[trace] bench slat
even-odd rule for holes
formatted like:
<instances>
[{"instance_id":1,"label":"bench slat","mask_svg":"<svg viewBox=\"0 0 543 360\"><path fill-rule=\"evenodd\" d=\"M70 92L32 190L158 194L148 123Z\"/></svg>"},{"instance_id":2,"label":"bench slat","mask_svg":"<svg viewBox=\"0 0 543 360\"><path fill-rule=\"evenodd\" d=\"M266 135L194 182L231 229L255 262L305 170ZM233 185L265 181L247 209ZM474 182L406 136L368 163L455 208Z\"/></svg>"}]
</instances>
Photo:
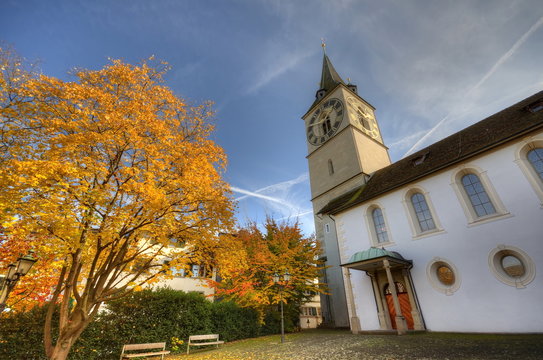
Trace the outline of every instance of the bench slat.
<instances>
[{"instance_id":1,"label":"bench slat","mask_svg":"<svg viewBox=\"0 0 543 360\"><path fill-rule=\"evenodd\" d=\"M164 349L166 344L167 343L164 342L160 343L156 343L136 344L130 344L124 345L123 350L143 350L147 349L160 348Z\"/></svg>"},{"instance_id":2,"label":"bench slat","mask_svg":"<svg viewBox=\"0 0 543 360\"><path fill-rule=\"evenodd\" d=\"M225 342L223 341L216 341L212 342L191 342L190 344L191 346L206 345L222 344Z\"/></svg>"},{"instance_id":3,"label":"bench slat","mask_svg":"<svg viewBox=\"0 0 543 360\"><path fill-rule=\"evenodd\" d=\"M140 353L125 354L124 353L123 358L134 358L148 356L153 356L166 355L170 353L170 351L160 351L158 352Z\"/></svg>"},{"instance_id":4,"label":"bench slat","mask_svg":"<svg viewBox=\"0 0 543 360\"><path fill-rule=\"evenodd\" d=\"M219 334L211 334L209 335L195 335L189 336L189 340L200 340L213 339L217 339L219 338Z\"/></svg>"}]
</instances>

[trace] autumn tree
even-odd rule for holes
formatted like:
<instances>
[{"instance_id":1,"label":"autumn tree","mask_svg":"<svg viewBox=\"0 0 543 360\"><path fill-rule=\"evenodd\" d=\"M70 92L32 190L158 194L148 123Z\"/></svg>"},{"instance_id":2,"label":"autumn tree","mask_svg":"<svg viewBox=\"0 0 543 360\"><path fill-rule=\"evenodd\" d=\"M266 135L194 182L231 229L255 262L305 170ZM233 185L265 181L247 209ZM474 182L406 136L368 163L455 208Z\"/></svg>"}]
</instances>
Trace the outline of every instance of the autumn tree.
<instances>
[{"instance_id":1,"label":"autumn tree","mask_svg":"<svg viewBox=\"0 0 543 360\"><path fill-rule=\"evenodd\" d=\"M325 291L324 285L316 282L319 275L319 268L322 264L318 257L321 250L314 237L307 237L302 234L298 223L280 222L268 217L261 231L257 223L250 223L239 231L227 241L222 242L223 247L217 255L217 260L221 277L221 282L211 282L216 289L216 295L236 301L240 305L257 309L262 314L267 306L277 304L282 300L286 302L302 303L314 294ZM292 279L287 283L281 283L282 287L277 286L273 281L274 274L283 274L288 271Z\"/></svg>"},{"instance_id":2,"label":"autumn tree","mask_svg":"<svg viewBox=\"0 0 543 360\"><path fill-rule=\"evenodd\" d=\"M52 255L53 259L39 259L55 265L58 271L44 330L45 351L49 359L65 359L73 344L98 312L100 305L168 275L170 266L183 267L185 250L210 247L217 242L219 231L228 231L232 224L232 202L228 185L222 179L226 161L224 151L209 138L213 129L209 104L190 106L162 84L166 66L151 59L137 66L114 60L99 71L76 70L73 82L42 75L38 76L24 71L20 61L2 50L0 89L0 216L6 235L15 239L32 238L35 246ZM53 311L57 303L60 309L58 334L52 334ZM162 264L165 256L171 259L168 265ZM175 246L171 243L183 243L184 249Z\"/></svg>"},{"instance_id":3,"label":"autumn tree","mask_svg":"<svg viewBox=\"0 0 543 360\"><path fill-rule=\"evenodd\" d=\"M19 256L27 254L32 250L35 257L41 260L34 265L31 276L25 276L20 278L16 286L11 293L9 298L10 302L10 309L13 311L27 311L37 304L45 302L52 294L52 290L58 278L59 269L57 260L55 262L55 255L38 245L46 243L47 239L36 239L36 237L20 238L6 235L0 227L0 269L6 269L8 265L16 262Z\"/></svg>"}]
</instances>

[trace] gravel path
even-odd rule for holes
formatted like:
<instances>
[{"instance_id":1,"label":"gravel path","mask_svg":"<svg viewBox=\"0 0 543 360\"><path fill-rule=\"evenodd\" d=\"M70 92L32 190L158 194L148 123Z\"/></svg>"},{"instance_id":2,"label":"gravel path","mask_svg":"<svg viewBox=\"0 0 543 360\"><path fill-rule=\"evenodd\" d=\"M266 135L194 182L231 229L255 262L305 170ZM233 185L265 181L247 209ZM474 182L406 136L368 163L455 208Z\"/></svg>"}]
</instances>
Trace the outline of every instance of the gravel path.
<instances>
[{"instance_id":1,"label":"gravel path","mask_svg":"<svg viewBox=\"0 0 543 360\"><path fill-rule=\"evenodd\" d=\"M281 345L279 336L270 336L227 343L218 349L207 349L197 350L188 356L184 355L170 356L167 360L250 360L349 360L362 359L366 360L403 359L486 359L507 360L511 359L520 360L543 359L543 335L486 335L435 333L421 333L402 336L388 335L354 335L347 331L323 330L315 330L294 334L288 334L286 342Z\"/></svg>"}]
</instances>

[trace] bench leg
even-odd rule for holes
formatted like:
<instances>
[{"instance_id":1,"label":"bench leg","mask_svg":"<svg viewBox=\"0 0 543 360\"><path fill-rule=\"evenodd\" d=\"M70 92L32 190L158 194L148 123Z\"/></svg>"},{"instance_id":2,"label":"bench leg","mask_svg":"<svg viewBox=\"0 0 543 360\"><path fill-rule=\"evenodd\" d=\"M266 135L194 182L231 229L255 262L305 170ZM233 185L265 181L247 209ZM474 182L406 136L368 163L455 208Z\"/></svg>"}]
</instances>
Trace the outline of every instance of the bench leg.
<instances>
[{"instance_id":1,"label":"bench leg","mask_svg":"<svg viewBox=\"0 0 543 360\"><path fill-rule=\"evenodd\" d=\"M190 344L187 344L187 355L189 355Z\"/></svg>"}]
</instances>

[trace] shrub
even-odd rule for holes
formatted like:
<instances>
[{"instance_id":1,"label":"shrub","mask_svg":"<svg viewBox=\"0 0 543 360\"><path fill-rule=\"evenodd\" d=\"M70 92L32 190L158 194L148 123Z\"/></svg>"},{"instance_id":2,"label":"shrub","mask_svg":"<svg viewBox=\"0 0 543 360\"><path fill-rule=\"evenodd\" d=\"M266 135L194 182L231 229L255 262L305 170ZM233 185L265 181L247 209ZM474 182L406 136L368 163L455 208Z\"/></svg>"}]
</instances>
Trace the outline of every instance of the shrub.
<instances>
[{"instance_id":1,"label":"shrub","mask_svg":"<svg viewBox=\"0 0 543 360\"><path fill-rule=\"evenodd\" d=\"M27 360L36 359L46 359L43 341L43 331L47 309L47 306L37 306L29 311L18 313L7 313L0 317L0 359L23 359ZM54 323L57 323L58 313L55 313Z\"/></svg>"},{"instance_id":2,"label":"shrub","mask_svg":"<svg viewBox=\"0 0 543 360\"><path fill-rule=\"evenodd\" d=\"M247 308L242 308L234 303L226 301L213 303L206 300L202 295L164 288L155 290L144 290L107 304L104 309L85 330L70 352L69 359L78 360L118 359L122 345L132 343L166 342L167 349L180 353L186 349L186 341L190 335L219 333L221 340L230 341L258 336L262 334L275 334L280 332L280 316L276 306L270 307L266 315L266 325L259 324L257 311ZM43 328L47 307L36 307L30 311L8 315L0 319L0 359L12 359L37 360L46 359L43 346ZM285 328L287 332L295 330L297 312L295 307L288 305L285 309Z\"/></svg>"}]
</instances>

